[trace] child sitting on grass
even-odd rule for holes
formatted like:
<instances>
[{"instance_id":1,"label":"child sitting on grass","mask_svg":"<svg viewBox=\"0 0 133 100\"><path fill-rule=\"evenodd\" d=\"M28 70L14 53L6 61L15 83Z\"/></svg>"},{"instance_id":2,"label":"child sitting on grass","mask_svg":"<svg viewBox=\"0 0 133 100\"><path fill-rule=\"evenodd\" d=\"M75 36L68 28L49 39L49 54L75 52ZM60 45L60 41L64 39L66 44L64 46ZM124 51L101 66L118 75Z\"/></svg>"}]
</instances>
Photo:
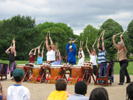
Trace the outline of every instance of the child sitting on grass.
<instances>
[{"instance_id":1,"label":"child sitting on grass","mask_svg":"<svg viewBox=\"0 0 133 100\"><path fill-rule=\"evenodd\" d=\"M66 92L67 83L66 82L64 79L60 79L58 80L57 80L55 85L56 89L56 90L51 93L47 99L48 100L66 100L70 95L70 93Z\"/></svg>"},{"instance_id":2,"label":"child sitting on grass","mask_svg":"<svg viewBox=\"0 0 133 100\"><path fill-rule=\"evenodd\" d=\"M15 81L15 85L14 83L13 85L8 87L7 92L7 100L30 100L30 94L29 89L23 86L22 85L22 80L24 76L24 71L22 69L18 68L14 70L13 73L13 77Z\"/></svg>"}]
</instances>

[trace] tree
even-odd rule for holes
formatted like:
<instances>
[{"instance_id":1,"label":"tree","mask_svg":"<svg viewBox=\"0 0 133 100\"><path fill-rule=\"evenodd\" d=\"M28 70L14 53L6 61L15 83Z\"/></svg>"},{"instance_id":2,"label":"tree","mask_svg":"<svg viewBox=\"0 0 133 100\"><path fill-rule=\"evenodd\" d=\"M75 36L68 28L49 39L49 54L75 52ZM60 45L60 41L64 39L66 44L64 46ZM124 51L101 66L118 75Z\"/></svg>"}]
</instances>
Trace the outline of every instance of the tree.
<instances>
[{"instance_id":1,"label":"tree","mask_svg":"<svg viewBox=\"0 0 133 100\"><path fill-rule=\"evenodd\" d=\"M129 38L128 39L128 44L130 44L129 51L129 53L133 53L133 45L132 47L133 39L133 19L129 24L127 30L128 32L127 33Z\"/></svg>"},{"instance_id":2,"label":"tree","mask_svg":"<svg viewBox=\"0 0 133 100\"><path fill-rule=\"evenodd\" d=\"M123 32L123 29L121 25L113 20L114 19L109 19L105 21L100 28L99 32L98 33L98 37L99 37L102 31L105 30L104 37L105 48L107 53L106 56L107 59L113 60L115 57L115 53L116 55L117 50L114 48L112 38L113 35L118 33ZM120 41L120 37L118 35L115 39L117 44L118 41Z\"/></svg>"},{"instance_id":3,"label":"tree","mask_svg":"<svg viewBox=\"0 0 133 100\"><path fill-rule=\"evenodd\" d=\"M3 24L0 27L0 45L2 49L0 52L0 58L4 59L8 59L8 55L5 54L5 50L11 45L11 42L13 38L13 35L15 35L16 45L17 56L16 59L19 60L25 60L29 59L28 52L29 54L30 49L31 49L39 45L39 41L38 32L35 27L36 26L35 23L35 19L33 19L29 16L22 16L22 17L19 15L12 17L11 19L3 20ZM34 42L35 41L37 42Z\"/></svg>"},{"instance_id":4,"label":"tree","mask_svg":"<svg viewBox=\"0 0 133 100\"><path fill-rule=\"evenodd\" d=\"M81 34L80 32L80 36L79 39L80 37L79 41L80 40L78 44L79 44L78 46L79 48L80 43L80 41L83 41L84 43L83 49L85 53L85 55L89 56L88 55L86 48L85 48L87 36L88 38L88 43L87 44L89 49L91 50L92 48L92 46L97 37L98 29L95 28L91 25L87 25L85 29L84 27L84 30ZM96 45L95 46L96 48Z\"/></svg>"}]
</instances>

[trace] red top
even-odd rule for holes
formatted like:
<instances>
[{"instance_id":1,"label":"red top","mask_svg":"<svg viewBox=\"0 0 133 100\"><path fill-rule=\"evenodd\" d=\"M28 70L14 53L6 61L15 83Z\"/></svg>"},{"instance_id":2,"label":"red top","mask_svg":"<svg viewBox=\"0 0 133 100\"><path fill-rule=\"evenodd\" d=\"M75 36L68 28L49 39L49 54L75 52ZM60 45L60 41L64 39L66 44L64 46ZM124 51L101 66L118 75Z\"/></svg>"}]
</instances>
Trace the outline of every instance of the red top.
<instances>
[{"instance_id":1,"label":"red top","mask_svg":"<svg viewBox=\"0 0 133 100\"><path fill-rule=\"evenodd\" d=\"M28 63L34 63L35 57L35 56L34 54L31 58L30 56L30 62Z\"/></svg>"}]
</instances>

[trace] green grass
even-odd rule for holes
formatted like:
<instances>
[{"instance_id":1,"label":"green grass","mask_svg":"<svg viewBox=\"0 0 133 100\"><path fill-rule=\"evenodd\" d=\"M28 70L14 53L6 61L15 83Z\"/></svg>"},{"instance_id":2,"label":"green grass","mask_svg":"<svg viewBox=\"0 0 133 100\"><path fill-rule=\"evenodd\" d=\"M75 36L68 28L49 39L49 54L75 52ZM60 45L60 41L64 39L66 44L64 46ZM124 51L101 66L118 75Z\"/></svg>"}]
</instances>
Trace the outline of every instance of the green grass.
<instances>
[{"instance_id":1,"label":"green grass","mask_svg":"<svg viewBox=\"0 0 133 100\"><path fill-rule=\"evenodd\" d=\"M130 75L133 75L133 62L129 62L129 64L127 68L128 71ZM116 62L114 68L114 74L119 74L120 68L119 62ZM17 60L15 61L17 66L17 64L25 64L30 62L28 61L21 61ZM9 64L9 61L7 60L0 60L0 63L5 63ZM36 60L35 63L36 65ZM89 59L88 60L89 62ZM77 60L77 62L78 62L78 61Z\"/></svg>"}]
</instances>

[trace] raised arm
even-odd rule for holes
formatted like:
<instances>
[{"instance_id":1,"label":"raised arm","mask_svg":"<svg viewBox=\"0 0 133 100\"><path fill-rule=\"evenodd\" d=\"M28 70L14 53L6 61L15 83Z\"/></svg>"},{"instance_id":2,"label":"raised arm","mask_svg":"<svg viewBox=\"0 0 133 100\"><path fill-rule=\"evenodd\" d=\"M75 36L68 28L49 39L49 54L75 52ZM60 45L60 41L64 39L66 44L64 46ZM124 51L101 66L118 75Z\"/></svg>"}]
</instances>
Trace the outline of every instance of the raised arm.
<instances>
[{"instance_id":1,"label":"raised arm","mask_svg":"<svg viewBox=\"0 0 133 100\"><path fill-rule=\"evenodd\" d=\"M90 56L90 53L91 55L89 48L88 50L88 46L86 44L86 48Z\"/></svg>"},{"instance_id":2,"label":"raised arm","mask_svg":"<svg viewBox=\"0 0 133 100\"><path fill-rule=\"evenodd\" d=\"M58 54L59 52L59 59L61 59L61 55L59 50Z\"/></svg>"},{"instance_id":3,"label":"raised arm","mask_svg":"<svg viewBox=\"0 0 133 100\"><path fill-rule=\"evenodd\" d=\"M50 36L49 38L51 45L52 48L55 52L55 47L51 38Z\"/></svg>"},{"instance_id":4,"label":"raised arm","mask_svg":"<svg viewBox=\"0 0 133 100\"><path fill-rule=\"evenodd\" d=\"M120 35L120 39L121 39L122 46L125 52L127 52L127 50L124 44L123 38L122 40L123 35Z\"/></svg>"},{"instance_id":5,"label":"raised arm","mask_svg":"<svg viewBox=\"0 0 133 100\"><path fill-rule=\"evenodd\" d=\"M15 40L14 39L12 40L13 44L13 48L15 49Z\"/></svg>"},{"instance_id":6,"label":"raised arm","mask_svg":"<svg viewBox=\"0 0 133 100\"><path fill-rule=\"evenodd\" d=\"M97 49L99 49L100 43L100 38L98 38Z\"/></svg>"},{"instance_id":7,"label":"raised arm","mask_svg":"<svg viewBox=\"0 0 133 100\"><path fill-rule=\"evenodd\" d=\"M16 57L17 56L16 49L14 52L14 56Z\"/></svg>"},{"instance_id":8,"label":"raised arm","mask_svg":"<svg viewBox=\"0 0 133 100\"><path fill-rule=\"evenodd\" d=\"M6 54L10 54L9 50L11 49L11 45L5 52Z\"/></svg>"},{"instance_id":9,"label":"raised arm","mask_svg":"<svg viewBox=\"0 0 133 100\"><path fill-rule=\"evenodd\" d=\"M102 36L102 49L105 50L104 39Z\"/></svg>"},{"instance_id":10,"label":"raised arm","mask_svg":"<svg viewBox=\"0 0 133 100\"><path fill-rule=\"evenodd\" d=\"M113 44L116 49L118 49L118 47L115 41L115 39L116 35L113 35L112 39L113 37Z\"/></svg>"},{"instance_id":11,"label":"raised arm","mask_svg":"<svg viewBox=\"0 0 133 100\"><path fill-rule=\"evenodd\" d=\"M36 55L36 49L38 48L35 48L34 51L34 55Z\"/></svg>"},{"instance_id":12,"label":"raised arm","mask_svg":"<svg viewBox=\"0 0 133 100\"><path fill-rule=\"evenodd\" d=\"M75 56L77 53L77 49L74 43L76 41L72 41L72 43L73 51L71 52L74 52Z\"/></svg>"},{"instance_id":13,"label":"raised arm","mask_svg":"<svg viewBox=\"0 0 133 100\"><path fill-rule=\"evenodd\" d=\"M45 40L46 38L46 49L49 51L48 39L46 36Z\"/></svg>"},{"instance_id":14,"label":"raised arm","mask_svg":"<svg viewBox=\"0 0 133 100\"><path fill-rule=\"evenodd\" d=\"M29 56L31 54L34 49L30 49L32 50L29 52Z\"/></svg>"},{"instance_id":15,"label":"raised arm","mask_svg":"<svg viewBox=\"0 0 133 100\"><path fill-rule=\"evenodd\" d=\"M67 52L69 52L69 47L71 42L70 40L66 47Z\"/></svg>"},{"instance_id":16,"label":"raised arm","mask_svg":"<svg viewBox=\"0 0 133 100\"><path fill-rule=\"evenodd\" d=\"M38 55L40 52L40 45L38 48Z\"/></svg>"},{"instance_id":17,"label":"raised arm","mask_svg":"<svg viewBox=\"0 0 133 100\"><path fill-rule=\"evenodd\" d=\"M96 55L96 51L94 47L94 45L92 45L92 48L95 53L95 57Z\"/></svg>"},{"instance_id":18,"label":"raised arm","mask_svg":"<svg viewBox=\"0 0 133 100\"><path fill-rule=\"evenodd\" d=\"M43 58L44 47L43 45L42 50L41 54Z\"/></svg>"}]
</instances>

